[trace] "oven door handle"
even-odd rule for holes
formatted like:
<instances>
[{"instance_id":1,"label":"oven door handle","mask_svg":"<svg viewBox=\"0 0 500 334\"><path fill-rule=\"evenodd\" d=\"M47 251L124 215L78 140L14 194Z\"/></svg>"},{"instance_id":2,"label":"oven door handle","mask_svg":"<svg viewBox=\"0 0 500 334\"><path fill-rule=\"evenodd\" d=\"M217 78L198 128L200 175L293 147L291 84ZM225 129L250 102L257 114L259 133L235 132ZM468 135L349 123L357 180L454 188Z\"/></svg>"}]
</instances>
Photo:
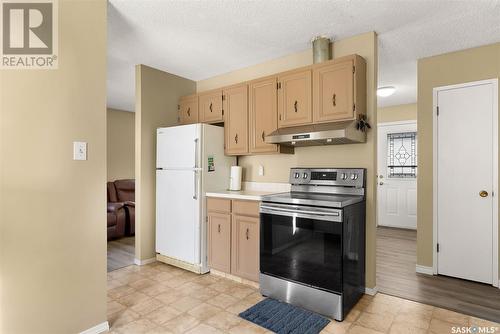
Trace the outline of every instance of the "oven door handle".
<instances>
[{"instance_id":1,"label":"oven door handle","mask_svg":"<svg viewBox=\"0 0 500 334\"><path fill-rule=\"evenodd\" d=\"M301 210L282 208L283 207L278 208L276 207L263 205L261 204L260 208L260 212L263 213L279 215L283 216L296 217L324 220L337 222L341 222L341 212L337 211L328 212L322 211L323 212L318 212L306 210Z\"/></svg>"}]
</instances>

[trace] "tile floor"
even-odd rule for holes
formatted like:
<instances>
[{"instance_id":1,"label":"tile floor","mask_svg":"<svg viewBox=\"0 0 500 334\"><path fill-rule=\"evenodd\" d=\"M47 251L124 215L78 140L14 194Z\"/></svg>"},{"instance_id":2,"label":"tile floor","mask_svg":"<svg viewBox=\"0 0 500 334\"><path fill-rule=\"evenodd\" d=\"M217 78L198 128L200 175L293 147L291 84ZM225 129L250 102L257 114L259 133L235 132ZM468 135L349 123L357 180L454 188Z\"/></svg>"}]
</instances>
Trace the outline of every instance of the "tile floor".
<instances>
[{"instance_id":1,"label":"tile floor","mask_svg":"<svg viewBox=\"0 0 500 334\"><path fill-rule=\"evenodd\" d=\"M187 333L191 334L232 333L271 333L264 329L238 317L238 314L263 299L257 289L227 279L212 275L197 275L159 262L144 266L130 266L108 273L108 319L110 326L110 333L129 333L133 334L150 333ZM343 322L332 321L322 333L341 334L345 333L356 334L372 334L383 333L400 334L409 333L413 334L428 333L441 334L452 333L452 326L483 326L494 327L492 333L500 333L500 324L491 322L446 310L378 293L375 297L365 295Z\"/></svg>"}]
</instances>

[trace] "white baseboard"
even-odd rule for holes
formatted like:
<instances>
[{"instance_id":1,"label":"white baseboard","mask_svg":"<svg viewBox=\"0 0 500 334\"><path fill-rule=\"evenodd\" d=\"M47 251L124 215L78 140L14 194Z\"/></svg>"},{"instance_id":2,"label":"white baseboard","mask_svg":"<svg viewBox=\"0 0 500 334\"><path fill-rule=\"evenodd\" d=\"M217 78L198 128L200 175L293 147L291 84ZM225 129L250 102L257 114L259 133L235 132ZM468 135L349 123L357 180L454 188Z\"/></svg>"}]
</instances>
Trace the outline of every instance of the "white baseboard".
<instances>
[{"instance_id":1,"label":"white baseboard","mask_svg":"<svg viewBox=\"0 0 500 334\"><path fill-rule=\"evenodd\" d=\"M134 264L139 266L146 265L151 263L156 262L156 257L152 257L154 258L151 258L143 260L138 259L134 259Z\"/></svg>"},{"instance_id":2,"label":"white baseboard","mask_svg":"<svg viewBox=\"0 0 500 334\"><path fill-rule=\"evenodd\" d=\"M95 326L84 331L80 332L80 334L98 334L103 333L109 330L109 326L108 321L106 321L104 322L99 324Z\"/></svg>"},{"instance_id":3,"label":"white baseboard","mask_svg":"<svg viewBox=\"0 0 500 334\"><path fill-rule=\"evenodd\" d=\"M365 287L365 294L372 296L376 295L378 292L378 288L375 286L376 287L372 288Z\"/></svg>"},{"instance_id":4,"label":"white baseboard","mask_svg":"<svg viewBox=\"0 0 500 334\"><path fill-rule=\"evenodd\" d=\"M416 264L416 272L419 273L429 275L433 275L433 267L429 267Z\"/></svg>"}]
</instances>

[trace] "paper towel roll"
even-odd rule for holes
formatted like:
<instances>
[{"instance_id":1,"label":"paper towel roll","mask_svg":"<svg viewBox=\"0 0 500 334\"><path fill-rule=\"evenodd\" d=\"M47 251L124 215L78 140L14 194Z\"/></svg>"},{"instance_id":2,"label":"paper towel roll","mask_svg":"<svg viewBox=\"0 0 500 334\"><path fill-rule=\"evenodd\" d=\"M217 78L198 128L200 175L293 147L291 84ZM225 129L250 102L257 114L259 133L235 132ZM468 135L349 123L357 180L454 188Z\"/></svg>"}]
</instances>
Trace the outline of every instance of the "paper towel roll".
<instances>
[{"instance_id":1,"label":"paper towel roll","mask_svg":"<svg viewBox=\"0 0 500 334\"><path fill-rule=\"evenodd\" d=\"M242 171L242 167L238 166L233 166L231 167L230 180L230 190L238 191L241 190Z\"/></svg>"}]
</instances>

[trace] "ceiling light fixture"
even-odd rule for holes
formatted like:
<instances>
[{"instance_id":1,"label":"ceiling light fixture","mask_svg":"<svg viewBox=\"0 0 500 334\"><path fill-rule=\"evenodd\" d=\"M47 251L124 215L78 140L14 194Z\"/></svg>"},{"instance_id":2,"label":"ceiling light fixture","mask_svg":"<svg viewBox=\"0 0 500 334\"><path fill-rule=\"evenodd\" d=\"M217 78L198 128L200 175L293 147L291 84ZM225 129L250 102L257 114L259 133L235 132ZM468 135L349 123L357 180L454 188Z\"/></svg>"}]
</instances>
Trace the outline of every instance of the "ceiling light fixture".
<instances>
[{"instance_id":1,"label":"ceiling light fixture","mask_svg":"<svg viewBox=\"0 0 500 334\"><path fill-rule=\"evenodd\" d=\"M393 95L396 90L397 89L393 86L386 86L382 87L379 87L377 90L377 96L382 97L387 97Z\"/></svg>"}]
</instances>

